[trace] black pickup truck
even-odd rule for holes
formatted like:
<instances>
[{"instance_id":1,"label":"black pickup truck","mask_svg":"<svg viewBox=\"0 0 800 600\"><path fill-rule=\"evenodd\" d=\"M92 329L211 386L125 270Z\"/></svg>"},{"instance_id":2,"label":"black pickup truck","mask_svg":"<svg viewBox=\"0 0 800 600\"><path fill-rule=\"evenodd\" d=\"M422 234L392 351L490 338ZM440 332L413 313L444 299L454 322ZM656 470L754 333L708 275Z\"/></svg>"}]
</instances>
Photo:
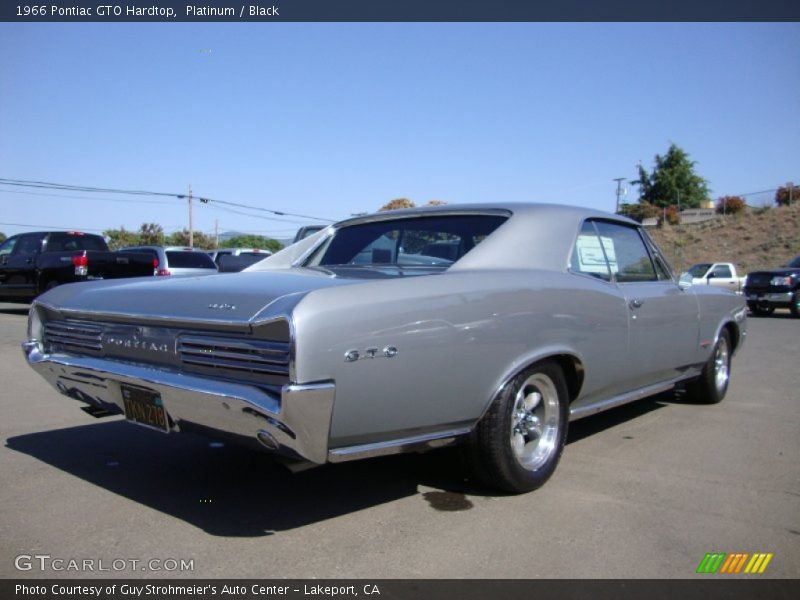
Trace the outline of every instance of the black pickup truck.
<instances>
[{"instance_id":1,"label":"black pickup truck","mask_svg":"<svg viewBox=\"0 0 800 600\"><path fill-rule=\"evenodd\" d=\"M788 308L794 318L800 318L800 255L788 263L785 267L770 271L752 272L748 274L743 292L746 298L749 309L753 314L764 316L769 315L777 308Z\"/></svg>"},{"instance_id":2,"label":"black pickup truck","mask_svg":"<svg viewBox=\"0 0 800 600\"><path fill-rule=\"evenodd\" d=\"M106 279L154 275L153 259L149 254L110 252L103 237L79 232L34 232L11 236L0 245L0 301L26 303L41 293L61 284L97 279Z\"/></svg>"}]
</instances>

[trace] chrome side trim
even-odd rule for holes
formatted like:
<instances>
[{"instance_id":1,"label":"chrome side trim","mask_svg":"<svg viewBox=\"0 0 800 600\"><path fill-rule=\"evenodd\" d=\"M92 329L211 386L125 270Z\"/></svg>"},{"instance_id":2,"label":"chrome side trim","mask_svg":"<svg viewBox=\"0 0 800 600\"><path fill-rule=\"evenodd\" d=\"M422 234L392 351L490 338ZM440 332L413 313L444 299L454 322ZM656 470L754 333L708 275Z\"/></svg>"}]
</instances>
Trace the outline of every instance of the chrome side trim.
<instances>
[{"instance_id":1,"label":"chrome side trim","mask_svg":"<svg viewBox=\"0 0 800 600\"><path fill-rule=\"evenodd\" d=\"M571 406L569 420L570 422L605 411L609 409L648 397L653 395L671 390L680 382L694 377L699 375L699 370L694 370L678 377L656 384L648 386L623 394L602 400L585 406L577 407Z\"/></svg>"},{"instance_id":2,"label":"chrome side trim","mask_svg":"<svg viewBox=\"0 0 800 600\"><path fill-rule=\"evenodd\" d=\"M470 433L471 428L459 428L435 433L413 436L380 442L332 449L328 454L328 460L332 463L344 462L354 460L402 453L412 451L423 451L448 445L453 443L460 437Z\"/></svg>"}]
</instances>

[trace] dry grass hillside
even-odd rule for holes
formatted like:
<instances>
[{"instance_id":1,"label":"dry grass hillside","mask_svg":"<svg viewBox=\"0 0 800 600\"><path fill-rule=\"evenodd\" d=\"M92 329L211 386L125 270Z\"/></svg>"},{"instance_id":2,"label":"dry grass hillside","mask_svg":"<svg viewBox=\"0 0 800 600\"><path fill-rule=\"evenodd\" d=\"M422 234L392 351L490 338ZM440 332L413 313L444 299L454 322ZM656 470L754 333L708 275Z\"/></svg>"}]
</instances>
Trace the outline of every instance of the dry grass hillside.
<instances>
[{"instance_id":1,"label":"dry grass hillside","mask_svg":"<svg viewBox=\"0 0 800 600\"><path fill-rule=\"evenodd\" d=\"M681 272L697 262L733 262L743 274L753 271L774 268L784 264L800 253L800 204L789 207L772 208L762 212L723 217L700 223L647 229L650 234L668 258L676 271Z\"/></svg>"}]
</instances>

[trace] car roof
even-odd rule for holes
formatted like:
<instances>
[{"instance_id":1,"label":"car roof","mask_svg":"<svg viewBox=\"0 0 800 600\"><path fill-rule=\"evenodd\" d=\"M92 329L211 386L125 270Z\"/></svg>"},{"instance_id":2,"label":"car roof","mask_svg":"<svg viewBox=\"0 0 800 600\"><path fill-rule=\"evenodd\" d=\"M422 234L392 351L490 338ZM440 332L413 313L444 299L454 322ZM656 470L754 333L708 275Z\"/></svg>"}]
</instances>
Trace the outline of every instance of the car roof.
<instances>
[{"instance_id":1,"label":"car roof","mask_svg":"<svg viewBox=\"0 0 800 600\"><path fill-rule=\"evenodd\" d=\"M547 203L509 203L464 204L444 205L381 212L345 220L335 224L334 228L385 220L444 215L507 215L509 219L482 242L448 269L452 272L487 268L524 269L535 268L562 271L566 271L576 237L583 221L590 218L613 221L638 227L640 224L626 217L584 207Z\"/></svg>"}]
</instances>

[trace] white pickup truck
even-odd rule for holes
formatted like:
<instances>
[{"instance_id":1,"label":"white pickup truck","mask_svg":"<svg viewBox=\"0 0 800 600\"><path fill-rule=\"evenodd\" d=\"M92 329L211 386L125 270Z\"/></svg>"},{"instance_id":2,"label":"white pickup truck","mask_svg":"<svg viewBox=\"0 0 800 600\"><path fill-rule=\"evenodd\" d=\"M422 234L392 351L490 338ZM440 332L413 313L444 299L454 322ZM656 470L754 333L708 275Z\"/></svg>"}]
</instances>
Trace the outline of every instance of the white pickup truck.
<instances>
[{"instance_id":1,"label":"white pickup truck","mask_svg":"<svg viewBox=\"0 0 800 600\"><path fill-rule=\"evenodd\" d=\"M731 263L701 263L693 266L686 272L692 276L692 281L693 285L710 285L732 291L741 294L743 289L746 277L739 277L735 265Z\"/></svg>"}]
</instances>

